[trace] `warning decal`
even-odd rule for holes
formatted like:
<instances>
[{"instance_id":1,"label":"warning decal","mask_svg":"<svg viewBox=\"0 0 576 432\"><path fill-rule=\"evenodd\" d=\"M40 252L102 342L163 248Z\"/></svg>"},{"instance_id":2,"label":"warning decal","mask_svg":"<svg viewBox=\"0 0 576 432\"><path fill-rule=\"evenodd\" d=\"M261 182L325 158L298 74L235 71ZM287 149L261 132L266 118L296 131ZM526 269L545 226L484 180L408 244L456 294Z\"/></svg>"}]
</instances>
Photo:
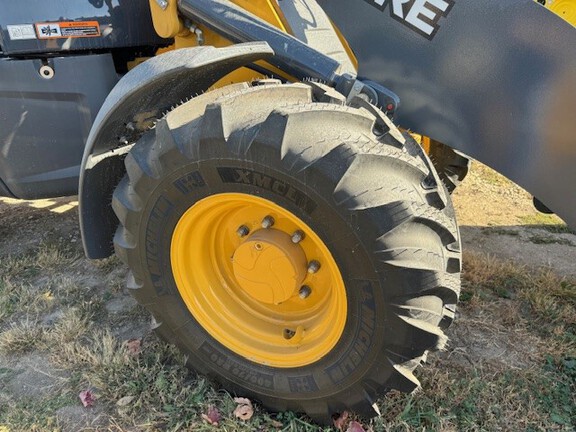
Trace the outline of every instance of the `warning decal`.
<instances>
[{"instance_id":1,"label":"warning decal","mask_svg":"<svg viewBox=\"0 0 576 432\"><path fill-rule=\"evenodd\" d=\"M35 24L37 33L39 39L68 38L97 37L101 35L98 21L77 21L75 22L59 22L39 23Z\"/></svg>"}]
</instances>

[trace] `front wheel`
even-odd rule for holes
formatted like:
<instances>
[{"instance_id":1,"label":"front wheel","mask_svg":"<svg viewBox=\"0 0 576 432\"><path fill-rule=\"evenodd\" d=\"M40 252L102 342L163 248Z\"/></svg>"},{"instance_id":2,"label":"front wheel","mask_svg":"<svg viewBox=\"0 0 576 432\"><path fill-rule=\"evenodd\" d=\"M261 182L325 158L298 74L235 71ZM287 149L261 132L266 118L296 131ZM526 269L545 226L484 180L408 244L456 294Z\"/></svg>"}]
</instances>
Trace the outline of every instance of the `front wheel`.
<instances>
[{"instance_id":1,"label":"front wheel","mask_svg":"<svg viewBox=\"0 0 576 432\"><path fill-rule=\"evenodd\" d=\"M322 93L322 85L265 83L261 86L238 85L206 93L174 109L134 146L126 160L127 175L114 193L113 206L121 223L115 237L116 252L132 269L129 285L136 298L152 312L161 336L177 344L189 358L189 364L235 392L258 399L269 409L303 411L318 421L328 421L333 413L348 409L372 417L375 399L391 388L412 392L419 384L412 372L429 351L442 347L446 339L442 330L451 322L459 290L460 254L459 235L450 199L426 156L412 139L402 135L393 127L384 134L369 109L342 106L339 99Z\"/></svg>"}]
</instances>

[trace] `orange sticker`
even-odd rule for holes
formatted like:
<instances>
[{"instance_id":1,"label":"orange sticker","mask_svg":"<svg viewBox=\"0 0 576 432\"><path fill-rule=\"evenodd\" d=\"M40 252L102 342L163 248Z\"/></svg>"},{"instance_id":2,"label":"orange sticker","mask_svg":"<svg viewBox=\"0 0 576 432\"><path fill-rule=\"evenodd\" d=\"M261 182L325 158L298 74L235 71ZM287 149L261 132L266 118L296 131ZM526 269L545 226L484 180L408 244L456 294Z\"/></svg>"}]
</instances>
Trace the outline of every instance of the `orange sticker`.
<instances>
[{"instance_id":1,"label":"orange sticker","mask_svg":"<svg viewBox=\"0 0 576 432\"><path fill-rule=\"evenodd\" d=\"M72 22L58 22L36 23L36 31L39 39L71 38L97 37L101 35L98 21L74 21Z\"/></svg>"}]
</instances>

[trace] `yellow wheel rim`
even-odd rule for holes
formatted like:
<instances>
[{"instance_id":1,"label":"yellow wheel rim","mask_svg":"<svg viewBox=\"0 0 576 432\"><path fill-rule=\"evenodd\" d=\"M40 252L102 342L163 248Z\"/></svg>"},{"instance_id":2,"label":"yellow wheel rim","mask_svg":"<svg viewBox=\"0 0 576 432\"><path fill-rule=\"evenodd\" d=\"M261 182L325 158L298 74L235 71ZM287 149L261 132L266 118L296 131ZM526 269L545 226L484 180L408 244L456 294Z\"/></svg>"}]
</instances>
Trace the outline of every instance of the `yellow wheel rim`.
<instances>
[{"instance_id":1,"label":"yellow wheel rim","mask_svg":"<svg viewBox=\"0 0 576 432\"><path fill-rule=\"evenodd\" d=\"M174 231L171 244L171 262L174 278L180 295L196 320L212 337L237 354L257 363L283 368L304 366L319 360L332 350L340 338L346 322L347 308L345 287L339 270L328 248L310 227L289 211L268 200L251 195L236 193L224 193L211 196L196 203L182 215Z\"/></svg>"}]
</instances>

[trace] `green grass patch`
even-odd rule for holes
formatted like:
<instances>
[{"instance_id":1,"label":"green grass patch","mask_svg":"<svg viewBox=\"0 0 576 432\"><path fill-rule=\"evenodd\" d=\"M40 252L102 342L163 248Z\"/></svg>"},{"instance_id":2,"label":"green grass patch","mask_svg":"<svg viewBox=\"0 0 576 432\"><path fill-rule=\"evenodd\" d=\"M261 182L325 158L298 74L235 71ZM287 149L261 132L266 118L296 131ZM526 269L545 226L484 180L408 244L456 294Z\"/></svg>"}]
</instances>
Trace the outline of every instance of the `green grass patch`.
<instances>
[{"instance_id":1,"label":"green grass patch","mask_svg":"<svg viewBox=\"0 0 576 432\"><path fill-rule=\"evenodd\" d=\"M39 399L29 398L10 402L0 406L0 431L3 425L11 432L22 431L38 432L53 431L59 430L56 415L57 410L64 407L77 404L77 397L67 393Z\"/></svg>"},{"instance_id":2,"label":"green grass patch","mask_svg":"<svg viewBox=\"0 0 576 432\"><path fill-rule=\"evenodd\" d=\"M496 226L492 227L483 227L481 231L483 234L488 235L499 235L514 236L516 237L520 235L519 231L514 230Z\"/></svg>"},{"instance_id":3,"label":"green grass patch","mask_svg":"<svg viewBox=\"0 0 576 432\"><path fill-rule=\"evenodd\" d=\"M547 231L552 233L559 234L567 233L576 234L576 231L575 231L562 222L562 220L555 215L546 214L535 212L534 214L518 216L519 222L523 225L529 225L547 230Z\"/></svg>"},{"instance_id":4,"label":"green grass patch","mask_svg":"<svg viewBox=\"0 0 576 432\"><path fill-rule=\"evenodd\" d=\"M572 241L567 239L549 235L536 234L529 237L529 241L535 244L557 244L569 246L576 246Z\"/></svg>"}]
</instances>

